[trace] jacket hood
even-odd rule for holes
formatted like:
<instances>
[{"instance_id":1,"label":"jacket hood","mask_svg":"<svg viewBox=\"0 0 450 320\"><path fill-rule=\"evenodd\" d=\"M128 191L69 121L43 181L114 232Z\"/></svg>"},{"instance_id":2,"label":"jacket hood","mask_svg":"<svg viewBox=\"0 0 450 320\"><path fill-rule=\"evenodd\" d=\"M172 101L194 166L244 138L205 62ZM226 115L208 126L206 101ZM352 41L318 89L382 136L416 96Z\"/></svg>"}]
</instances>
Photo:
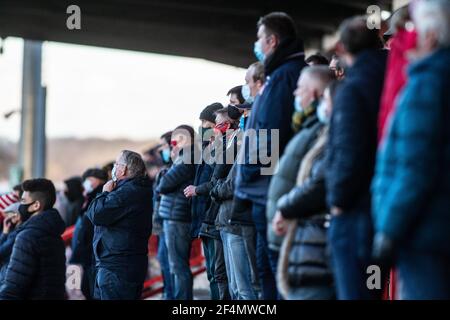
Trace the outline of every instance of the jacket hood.
<instances>
[{"instance_id":1,"label":"jacket hood","mask_svg":"<svg viewBox=\"0 0 450 320\"><path fill-rule=\"evenodd\" d=\"M45 211L40 213L41 214L31 216L23 225L23 229L36 229L46 233L48 233L58 237L64 232L66 227L64 222L60 216L59 212L55 209L50 209Z\"/></svg>"},{"instance_id":2,"label":"jacket hood","mask_svg":"<svg viewBox=\"0 0 450 320\"><path fill-rule=\"evenodd\" d=\"M304 45L301 39L288 38L283 40L271 55L267 57L266 61L264 62L265 72L266 76L269 75L276 69L288 60L300 59L304 60Z\"/></svg>"}]
</instances>

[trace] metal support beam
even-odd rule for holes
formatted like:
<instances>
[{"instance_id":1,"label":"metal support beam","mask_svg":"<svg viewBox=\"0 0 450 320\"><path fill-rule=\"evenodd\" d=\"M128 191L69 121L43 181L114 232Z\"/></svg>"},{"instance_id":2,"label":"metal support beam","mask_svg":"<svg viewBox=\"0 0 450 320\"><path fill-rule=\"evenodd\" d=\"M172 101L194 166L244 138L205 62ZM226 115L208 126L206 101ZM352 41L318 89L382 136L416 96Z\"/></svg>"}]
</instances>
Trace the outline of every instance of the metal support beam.
<instances>
[{"instance_id":1,"label":"metal support beam","mask_svg":"<svg viewBox=\"0 0 450 320\"><path fill-rule=\"evenodd\" d=\"M45 120L45 104L46 92L41 83L42 42L38 41L24 40L23 61L22 100L22 111L19 161L22 174L22 179L36 178L45 176L46 149Z\"/></svg>"}]
</instances>

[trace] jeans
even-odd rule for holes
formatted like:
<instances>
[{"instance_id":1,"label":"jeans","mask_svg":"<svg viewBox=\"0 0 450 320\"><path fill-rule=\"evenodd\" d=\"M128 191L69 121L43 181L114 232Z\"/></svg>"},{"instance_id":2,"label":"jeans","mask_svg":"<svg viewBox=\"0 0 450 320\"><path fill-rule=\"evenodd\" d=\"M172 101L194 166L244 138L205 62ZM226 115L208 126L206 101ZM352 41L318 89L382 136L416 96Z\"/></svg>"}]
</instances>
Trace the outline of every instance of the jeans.
<instances>
[{"instance_id":1,"label":"jeans","mask_svg":"<svg viewBox=\"0 0 450 320\"><path fill-rule=\"evenodd\" d=\"M163 230L168 253L168 257L173 287L173 291L174 299L179 300L193 300L193 279L189 264L191 248L191 236L190 232L192 224L183 222L168 220L164 220L163 225Z\"/></svg>"},{"instance_id":2,"label":"jeans","mask_svg":"<svg viewBox=\"0 0 450 320\"><path fill-rule=\"evenodd\" d=\"M402 248L399 252L396 265L398 278L398 286L399 298L403 300L450 300L450 256L431 254L430 253L416 252Z\"/></svg>"},{"instance_id":3,"label":"jeans","mask_svg":"<svg viewBox=\"0 0 450 320\"><path fill-rule=\"evenodd\" d=\"M226 269L227 275L228 277L229 289L232 300L257 300L259 297L259 290L258 277L256 269L256 257L254 241L254 232L251 227L243 227L248 229L241 235L239 235L221 230L220 233L223 244Z\"/></svg>"},{"instance_id":4,"label":"jeans","mask_svg":"<svg viewBox=\"0 0 450 320\"><path fill-rule=\"evenodd\" d=\"M98 300L136 300L140 299L143 284L142 282L138 283L131 282L124 280L122 276L117 272L102 267L98 267L96 275L96 284L94 292L94 298Z\"/></svg>"},{"instance_id":5,"label":"jeans","mask_svg":"<svg viewBox=\"0 0 450 320\"><path fill-rule=\"evenodd\" d=\"M336 286L337 298L340 300L368 300L381 298L382 290L370 290L367 286L367 280L370 275L366 271L368 266L372 265L371 252L373 235L373 231L370 213L368 211L352 211L344 212L337 216L332 217L328 234L328 241L331 252L331 262Z\"/></svg>"},{"instance_id":6,"label":"jeans","mask_svg":"<svg viewBox=\"0 0 450 320\"><path fill-rule=\"evenodd\" d=\"M257 260L256 260L259 276L261 283L263 299L266 300L274 300L281 299L277 289L275 279L278 261L278 252L269 249L267 239L267 229L266 206L255 203L251 204L252 215L256 230L256 254Z\"/></svg>"},{"instance_id":7,"label":"jeans","mask_svg":"<svg viewBox=\"0 0 450 320\"><path fill-rule=\"evenodd\" d=\"M202 237L202 242L205 259L206 269L208 281L209 281L210 289L211 300L220 300L218 285L216 281L215 274L215 257L216 253L214 239L209 237Z\"/></svg>"},{"instance_id":8,"label":"jeans","mask_svg":"<svg viewBox=\"0 0 450 320\"><path fill-rule=\"evenodd\" d=\"M158 245L157 258L160 264L163 281L164 288L163 295L163 300L174 300L173 291L173 286L168 257L168 252L167 247L165 241L164 233L162 231L158 238Z\"/></svg>"}]
</instances>

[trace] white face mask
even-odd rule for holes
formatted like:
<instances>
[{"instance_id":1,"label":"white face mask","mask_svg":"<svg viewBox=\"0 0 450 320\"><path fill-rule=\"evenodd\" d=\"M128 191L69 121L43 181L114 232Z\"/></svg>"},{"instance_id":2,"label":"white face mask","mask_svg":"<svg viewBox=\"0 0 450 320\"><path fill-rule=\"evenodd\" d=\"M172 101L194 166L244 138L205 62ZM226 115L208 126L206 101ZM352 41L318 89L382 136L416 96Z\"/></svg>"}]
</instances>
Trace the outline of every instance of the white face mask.
<instances>
[{"instance_id":1,"label":"white face mask","mask_svg":"<svg viewBox=\"0 0 450 320\"><path fill-rule=\"evenodd\" d=\"M93 191L93 189L92 182L89 180L85 180L83 183L83 187L87 194L88 193L89 193Z\"/></svg>"},{"instance_id":2,"label":"white face mask","mask_svg":"<svg viewBox=\"0 0 450 320\"><path fill-rule=\"evenodd\" d=\"M251 96L251 92L250 88L248 84L242 86L241 93L243 97L247 103L253 103L253 97Z\"/></svg>"},{"instance_id":3,"label":"white face mask","mask_svg":"<svg viewBox=\"0 0 450 320\"><path fill-rule=\"evenodd\" d=\"M327 125L330 121L330 117L326 114L327 104L324 99L321 99L321 100L317 108L316 114L320 122Z\"/></svg>"}]
</instances>

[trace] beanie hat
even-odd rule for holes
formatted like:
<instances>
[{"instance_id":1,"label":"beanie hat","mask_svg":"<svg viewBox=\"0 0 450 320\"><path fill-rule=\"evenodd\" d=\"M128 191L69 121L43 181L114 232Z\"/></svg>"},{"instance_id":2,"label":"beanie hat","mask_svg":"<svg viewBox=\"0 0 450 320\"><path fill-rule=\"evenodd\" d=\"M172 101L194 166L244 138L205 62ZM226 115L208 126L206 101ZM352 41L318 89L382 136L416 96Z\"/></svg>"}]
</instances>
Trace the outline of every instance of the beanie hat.
<instances>
[{"instance_id":1,"label":"beanie hat","mask_svg":"<svg viewBox=\"0 0 450 320\"><path fill-rule=\"evenodd\" d=\"M223 105L220 103L214 103L210 105L209 105L205 108L203 110L200 114L199 120L205 120L215 123L215 115L214 113L218 110L223 108Z\"/></svg>"}]
</instances>

